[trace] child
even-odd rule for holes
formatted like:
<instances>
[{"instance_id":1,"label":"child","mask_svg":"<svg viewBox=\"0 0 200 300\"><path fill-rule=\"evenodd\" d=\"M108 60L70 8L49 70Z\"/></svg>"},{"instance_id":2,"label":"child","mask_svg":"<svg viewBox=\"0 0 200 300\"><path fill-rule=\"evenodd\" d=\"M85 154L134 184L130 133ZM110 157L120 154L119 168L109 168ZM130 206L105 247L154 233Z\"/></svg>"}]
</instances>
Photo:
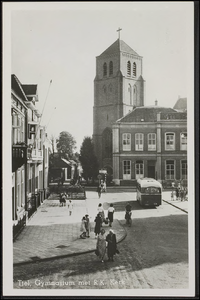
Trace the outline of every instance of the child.
<instances>
[{"instance_id":1,"label":"child","mask_svg":"<svg viewBox=\"0 0 200 300\"><path fill-rule=\"evenodd\" d=\"M86 237L86 218L85 215L82 219L81 224L81 228L80 229L82 232L80 236L80 238L85 239Z\"/></svg>"}]
</instances>

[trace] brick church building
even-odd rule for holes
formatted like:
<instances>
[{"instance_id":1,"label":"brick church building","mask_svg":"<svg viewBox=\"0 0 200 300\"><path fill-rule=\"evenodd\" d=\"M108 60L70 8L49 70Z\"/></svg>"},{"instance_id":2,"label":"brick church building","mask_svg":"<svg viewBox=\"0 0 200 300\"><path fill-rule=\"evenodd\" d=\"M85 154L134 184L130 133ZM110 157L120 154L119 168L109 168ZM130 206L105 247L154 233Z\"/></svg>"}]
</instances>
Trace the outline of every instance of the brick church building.
<instances>
[{"instance_id":1,"label":"brick church building","mask_svg":"<svg viewBox=\"0 0 200 300\"><path fill-rule=\"evenodd\" d=\"M93 134L94 149L98 160L100 169L106 169L116 185L131 185L135 184L137 179L143 177L152 177L160 181L166 181L170 184L174 181L183 181L187 182L187 108L183 112L175 108L160 107L157 102L152 106L145 106L145 81L143 78L143 70L142 57L139 55L123 41L118 39L100 55L96 57L96 76L94 80Z\"/></svg>"},{"instance_id":2,"label":"brick church building","mask_svg":"<svg viewBox=\"0 0 200 300\"><path fill-rule=\"evenodd\" d=\"M142 75L143 70L142 57L138 54L122 40L118 39L100 55L96 57L96 75L94 81L94 96L93 119L93 133L94 149L99 162L99 167L107 169L109 174L113 174L112 147L112 124L117 120L123 117L133 109L133 107L143 106L145 102L145 82Z\"/></svg>"}]
</instances>

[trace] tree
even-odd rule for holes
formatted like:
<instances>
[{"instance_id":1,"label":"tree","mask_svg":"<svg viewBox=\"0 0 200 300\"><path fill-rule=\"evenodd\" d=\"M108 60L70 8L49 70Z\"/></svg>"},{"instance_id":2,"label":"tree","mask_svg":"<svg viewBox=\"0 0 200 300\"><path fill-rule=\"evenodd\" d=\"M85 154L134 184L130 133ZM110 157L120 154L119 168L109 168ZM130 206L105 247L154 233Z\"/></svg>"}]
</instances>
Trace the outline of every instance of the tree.
<instances>
[{"instance_id":1,"label":"tree","mask_svg":"<svg viewBox=\"0 0 200 300\"><path fill-rule=\"evenodd\" d=\"M58 153L65 158L71 159L76 148L76 142L73 137L69 132L63 131L59 134L59 138L57 139L56 140L56 145Z\"/></svg>"},{"instance_id":2,"label":"tree","mask_svg":"<svg viewBox=\"0 0 200 300\"><path fill-rule=\"evenodd\" d=\"M83 170L83 176L87 182L89 178L92 178L94 180L98 174L98 163L97 158L94 153L94 148L92 140L90 137L85 137L81 146L79 159L81 163Z\"/></svg>"}]
</instances>

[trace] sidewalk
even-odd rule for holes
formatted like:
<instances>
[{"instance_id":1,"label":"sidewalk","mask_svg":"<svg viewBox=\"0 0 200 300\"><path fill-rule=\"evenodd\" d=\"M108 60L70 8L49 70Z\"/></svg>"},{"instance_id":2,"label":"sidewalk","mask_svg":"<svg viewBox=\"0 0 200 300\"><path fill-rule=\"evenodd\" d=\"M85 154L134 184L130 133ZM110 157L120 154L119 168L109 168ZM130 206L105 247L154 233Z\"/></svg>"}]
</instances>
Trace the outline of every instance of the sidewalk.
<instances>
[{"instance_id":1,"label":"sidewalk","mask_svg":"<svg viewBox=\"0 0 200 300\"><path fill-rule=\"evenodd\" d=\"M83 200L74 200L73 203L74 207L73 208L72 216L69 216L69 214L67 206L59 206L59 200L44 200L43 204L38 209L36 213L31 217L26 226L17 238L13 244L13 265L21 264L43 260L48 260L54 258L58 258L92 252L96 249L96 241L94 231L94 214L91 213L91 206L88 212L87 201ZM88 213L90 213L91 221L91 229L90 238L84 239L80 239L80 227L82 216ZM117 239L117 244L126 237L126 232L119 222L118 220L114 220L112 228L115 232ZM107 225L104 226L107 235L110 227ZM94 201L95 211L96 216L96 201Z\"/></svg>"},{"instance_id":2,"label":"sidewalk","mask_svg":"<svg viewBox=\"0 0 200 300\"><path fill-rule=\"evenodd\" d=\"M163 201L171 205L172 205L177 208L180 209L185 212L188 213L188 200L180 201L182 200L176 200L176 196L174 196L174 200L171 199L171 191L164 191L163 194Z\"/></svg>"},{"instance_id":3,"label":"sidewalk","mask_svg":"<svg viewBox=\"0 0 200 300\"><path fill-rule=\"evenodd\" d=\"M95 251L96 246L96 241L94 233L94 219L97 213L97 207L100 202L104 204L104 209L106 210L109 202L110 203L118 201L122 202L121 195L123 194L110 193L102 195L102 199L98 199L97 193L92 191L87 194L88 196L86 200L73 200L74 209L70 217L67 206L59 206L59 200L44 200L43 204L39 207L37 211L29 220L26 226L17 238L13 244L13 261L14 265L21 264L43 260L49 260L53 258L58 258L82 254ZM170 191L163 191L163 201L187 213L188 213L188 201L172 200ZM86 214L90 215L91 229L90 238L84 239L80 239L80 229L81 219ZM126 237L126 231L118 220L115 219L112 227L115 231L118 243ZM125 192L123 195L123 201L136 201L136 193L132 192ZM124 218L124 212L116 212L114 217L119 219ZM110 228L108 225L104 225L107 234Z\"/></svg>"}]
</instances>

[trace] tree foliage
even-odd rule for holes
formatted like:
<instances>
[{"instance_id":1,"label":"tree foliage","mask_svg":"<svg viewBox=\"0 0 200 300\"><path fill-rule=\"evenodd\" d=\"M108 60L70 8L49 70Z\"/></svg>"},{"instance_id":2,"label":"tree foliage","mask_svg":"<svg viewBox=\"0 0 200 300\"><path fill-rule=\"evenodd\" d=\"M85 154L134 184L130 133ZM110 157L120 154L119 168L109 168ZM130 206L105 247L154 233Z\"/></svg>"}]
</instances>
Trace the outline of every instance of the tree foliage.
<instances>
[{"instance_id":1,"label":"tree foliage","mask_svg":"<svg viewBox=\"0 0 200 300\"><path fill-rule=\"evenodd\" d=\"M94 148L92 140L90 137L85 137L81 146L79 159L81 163L83 170L83 176L87 181L89 177L93 179L96 178L96 177L98 173L98 163L97 158L94 153Z\"/></svg>"},{"instance_id":2,"label":"tree foliage","mask_svg":"<svg viewBox=\"0 0 200 300\"><path fill-rule=\"evenodd\" d=\"M68 132L67 131L63 131L59 134L59 138L57 139L56 140L56 145L58 153L65 158L71 159L72 157L73 159L74 152L76 148L76 142L72 135Z\"/></svg>"}]
</instances>

